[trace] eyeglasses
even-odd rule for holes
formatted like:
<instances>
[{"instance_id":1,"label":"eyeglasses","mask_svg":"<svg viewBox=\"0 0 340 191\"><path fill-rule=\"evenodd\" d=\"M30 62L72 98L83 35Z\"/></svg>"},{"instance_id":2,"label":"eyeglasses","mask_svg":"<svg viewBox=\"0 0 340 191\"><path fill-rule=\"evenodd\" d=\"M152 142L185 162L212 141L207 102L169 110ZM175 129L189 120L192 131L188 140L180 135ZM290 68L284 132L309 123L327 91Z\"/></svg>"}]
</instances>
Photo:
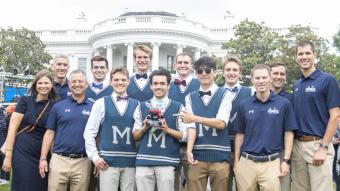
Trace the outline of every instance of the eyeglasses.
<instances>
[{"instance_id":1,"label":"eyeglasses","mask_svg":"<svg viewBox=\"0 0 340 191\"><path fill-rule=\"evenodd\" d=\"M196 73L201 74L203 73L203 70L206 74L210 74L212 70L211 68L203 68L201 67L196 69Z\"/></svg>"}]
</instances>

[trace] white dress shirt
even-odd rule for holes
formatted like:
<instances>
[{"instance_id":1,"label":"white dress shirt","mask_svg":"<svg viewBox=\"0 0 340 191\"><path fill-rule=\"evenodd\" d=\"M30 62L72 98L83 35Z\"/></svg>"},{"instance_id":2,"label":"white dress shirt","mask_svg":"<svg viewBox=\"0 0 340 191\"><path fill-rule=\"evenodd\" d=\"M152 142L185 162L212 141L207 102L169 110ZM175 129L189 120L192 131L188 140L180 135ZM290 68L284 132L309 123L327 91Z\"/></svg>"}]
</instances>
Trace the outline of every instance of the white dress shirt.
<instances>
[{"instance_id":1,"label":"white dress shirt","mask_svg":"<svg viewBox=\"0 0 340 191\"><path fill-rule=\"evenodd\" d=\"M193 75L189 75L186 79L184 79L186 82L186 86L180 85L179 86L180 89L182 93L185 92L193 78ZM178 76L178 74L175 79L176 79L183 80L178 77Z\"/></svg>"},{"instance_id":2,"label":"white dress shirt","mask_svg":"<svg viewBox=\"0 0 340 191\"><path fill-rule=\"evenodd\" d=\"M216 116L216 119L219 119L225 122L225 124L228 124L230 113L230 112L232 108L232 101L233 97L230 91L229 91L227 92L226 92L222 100ZM205 92L210 91L211 91L211 96L207 95L205 95L202 97L201 98L206 106L207 105L208 105L212 97L213 96L214 96L219 87L214 83L211 87L206 90L204 90ZM193 114L192 107L192 105L196 103L192 103L191 104L190 94L186 96L185 101L186 107L185 105L187 112L188 112ZM189 125L188 123L188 128L196 128L195 123L190 123ZM200 87L199 91L203 91L201 87Z\"/></svg>"},{"instance_id":3,"label":"white dress shirt","mask_svg":"<svg viewBox=\"0 0 340 191\"><path fill-rule=\"evenodd\" d=\"M97 137L100 125L103 123L105 115L105 109L104 98L99 98L93 105L87 124L85 128L84 135L86 152L90 160L94 162L100 158L96 144L96 137ZM127 100L121 100L117 102L117 95L114 91L111 96L111 98L117 109L121 116L122 115L123 115L126 110L128 102ZM135 113L134 111L134 115L135 117ZM124 95L125 96L128 94Z\"/></svg>"},{"instance_id":4,"label":"white dress shirt","mask_svg":"<svg viewBox=\"0 0 340 191\"><path fill-rule=\"evenodd\" d=\"M147 72L147 77L148 75L147 79L141 78L137 79L136 76L137 75L134 75L133 80L135 80L136 84L139 88L139 89L143 90L149 81L150 79L150 72Z\"/></svg>"},{"instance_id":5,"label":"white dress shirt","mask_svg":"<svg viewBox=\"0 0 340 191\"><path fill-rule=\"evenodd\" d=\"M102 82L93 82L89 84L90 88L96 93L98 94L99 93L105 89L108 88L106 87L110 85L111 84L107 81L105 80ZM100 89L96 87L92 87L92 83L99 84L99 83L103 83L103 88Z\"/></svg>"}]
</instances>

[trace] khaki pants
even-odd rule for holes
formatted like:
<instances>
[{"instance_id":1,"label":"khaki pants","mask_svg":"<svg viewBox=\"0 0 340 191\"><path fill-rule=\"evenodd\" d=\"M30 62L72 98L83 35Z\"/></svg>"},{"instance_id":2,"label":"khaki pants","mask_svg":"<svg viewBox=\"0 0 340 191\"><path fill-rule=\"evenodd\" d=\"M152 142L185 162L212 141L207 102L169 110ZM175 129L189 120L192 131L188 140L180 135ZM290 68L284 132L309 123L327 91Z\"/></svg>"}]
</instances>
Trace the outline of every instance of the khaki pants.
<instances>
[{"instance_id":1,"label":"khaki pants","mask_svg":"<svg viewBox=\"0 0 340 191\"><path fill-rule=\"evenodd\" d=\"M279 158L273 161L263 162L255 162L251 160L241 157L239 162L235 169L235 173L238 191L257 191L259 185L259 190L264 191L280 191L281 187L279 178L280 172L280 160Z\"/></svg>"},{"instance_id":2,"label":"khaki pants","mask_svg":"<svg viewBox=\"0 0 340 191\"><path fill-rule=\"evenodd\" d=\"M49 167L48 188L49 191L66 191L68 184L70 185L70 191L87 191L89 183L89 179L91 171L90 161L86 158L73 159L68 157L64 157L53 153L52 156Z\"/></svg>"},{"instance_id":3,"label":"khaki pants","mask_svg":"<svg viewBox=\"0 0 340 191\"><path fill-rule=\"evenodd\" d=\"M145 167L137 166L136 169L136 180L137 190L140 191L151 191L155 190L155 185L157 185L157 190L162 191L174 191L174 183L175 171L175 167L171 166L165 166Z\"/></svg>"},{"instance_id":4,"label":"khaki pants","mask_svg":"<svg viewBox=\"0 0 340 191\"><path fill-rule=\"evenodd\" d=\"M281 191L290 191L291 189L291 180L290 171L287 176L283 177L280 177L281 189ZM281 153L280 161L281 163L284 156L284 150L282 150ZM291 171L291 168L290 169Z\"/></svg>"},{"instance_id":5,"label":"khaki pants","mask_svg":"<svg viewBox=\"0 0 340 191\"><path fill-rule=\"evenodd\" d=\"M295 139L293 147L292 158L291 156L292 162L291 168L292 170L291 174L292 182L292 191L333 191L332 172L332 167L334 156L334 149L332 144L329 145L327 154L326 159L322 165L316 166L312 164L314 154L318 150L320 146L321 140L315 141L302 142Z\"/></svg>"},{"instance_id":6,"label":"khaki pants","mask_svg":"<svg viewBox=\"0 0 340 191\"><path fill-rule=\"evenodd\" d=\"M198 161L198 164L194 165L189 165L188 179L188 190L193 191L206 191L208 177L210 177L211 189L213 191L227 191L228 185L229 172L230 168L229 164L225 161L226 162L210 162Z\"/></svg>"},{"instance_id":7,"label":"khaki pants","mask_svg":"<svg viewBox=\"0 0 340 191\"><path fill-rule=\"evenodd\" d=\"M100 190L103 191L117 191L119 186L121 191L134 191L135 189L135 168L123 168L109 167L108 169L100 171Z\"/></svg>"}]
</instances>

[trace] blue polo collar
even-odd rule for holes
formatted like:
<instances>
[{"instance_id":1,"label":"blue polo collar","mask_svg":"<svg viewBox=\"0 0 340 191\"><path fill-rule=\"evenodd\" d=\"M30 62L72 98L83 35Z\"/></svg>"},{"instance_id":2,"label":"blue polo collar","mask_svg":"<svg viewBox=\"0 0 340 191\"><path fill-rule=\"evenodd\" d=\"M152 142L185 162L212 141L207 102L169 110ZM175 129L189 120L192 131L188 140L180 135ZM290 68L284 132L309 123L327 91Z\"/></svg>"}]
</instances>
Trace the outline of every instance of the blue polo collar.
<instances>
[{"instance_id":1,"label":"blue polo collar","mask_svg":"<svg viewBox=\"0 0 340 191\"><path fill-rule=\"evenodd\" d=\"M300 77L302 80L310 79L309 78L313 80L317 78L321 73L321 71L319 67L317 67L315 71L308 76L306 78L302 73Z\"/></svg>"}]
</instances>

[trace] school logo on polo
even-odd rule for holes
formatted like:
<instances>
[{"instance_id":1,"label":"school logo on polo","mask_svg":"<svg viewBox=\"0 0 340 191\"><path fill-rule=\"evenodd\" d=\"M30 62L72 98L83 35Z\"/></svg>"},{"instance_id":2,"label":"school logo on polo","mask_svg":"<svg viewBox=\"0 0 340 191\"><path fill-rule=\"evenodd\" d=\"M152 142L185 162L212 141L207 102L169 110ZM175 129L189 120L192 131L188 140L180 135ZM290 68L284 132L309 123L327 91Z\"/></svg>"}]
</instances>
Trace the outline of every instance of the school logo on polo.
<instances>
[{"instance_id":1,"label":"school logo on polo","mask_svg":"<svg viewBox=\"0 0 340 191\"><path fill-rule=\"evenodd\" d=\"M316 88L312 85L308 86L307 86L305 90L306 93L315 92L316 92Z\"/></svg>"},{"instance_id":2,"label":"school logo on polo","mask_svg":"<svg viewBox=\"0 0 340 191\"><path fill-rule=\"evenodd\" d=\"M85 115L90 115L90 111L85 109L83 111L82 109L82 114Z\"/></svg>"},{"instance_id":3,"label":"school logo on polo","mask_svg":"<svg viewBox=\"0 0 340 191\"><path fill-rule=\"evenodd\" d=\"M271 106L268 110L268 114L279 114L279 110L274 107L272 109Z\"/></svg>"},{"instance_id":4,"label":"school logo on polo","mask_svg":"<svg viewBox=\"0 0 340 191\"><path fill-rule=\"evenodd\" d=\"M70 112L72 110L68 109L65 109L65 112Z\"/></svg>"},{"instance_id":5,"label":"school logo on polo","mask_svg":"<svg viewBox=\"0 0 340 191\"><path fill-rule=\"evenodd\" d=\"M150 131L149 136L147 147L152 147L152 139L154 139L156 143L161 139L161 143L160 147L162 148L166 148L165 139L166 141L166 136L165 132L162 131L158 136L154 133L157 131L154 132Z\"/></svg>"},{"instance_id":6,"label":"school logo on polo","mask_svg":"<svg viewBox=\"0 0 340 191\"><path fill-rule=\"evenodd\" d=\"M126 127L122 133L117 126L112 126L113 132L113 144L118 144L117 135L117 133L119 137L123 139L126 134L126 144L129 145L131 144L130 139L131 134L129 133L131 133L131 129L130 127Z\"/></svg>"},{"instance_id":7,"label":"school logo on polo","mask_svg":"<svg viewBox=\"0 0 340 191\"><path fill-rule=\"evenodd\" d=\"M209 131L210 127L202 125L203 124L199 124L199 137L203 137L204 135L203 130L208 131ZM218 136L216 130L216 128L211 128L212 130L212 135L210 136Z\"/></svg>"}]
</instances>

